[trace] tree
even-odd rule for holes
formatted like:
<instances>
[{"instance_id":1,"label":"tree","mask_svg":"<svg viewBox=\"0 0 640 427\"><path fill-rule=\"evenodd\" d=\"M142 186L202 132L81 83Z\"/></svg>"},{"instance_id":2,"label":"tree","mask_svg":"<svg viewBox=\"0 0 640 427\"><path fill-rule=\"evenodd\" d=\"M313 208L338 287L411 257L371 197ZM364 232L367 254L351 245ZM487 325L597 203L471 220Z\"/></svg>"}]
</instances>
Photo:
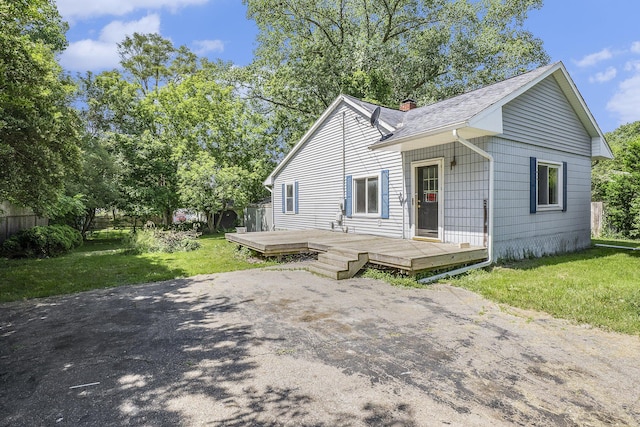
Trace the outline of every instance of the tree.
<instances>
[{"instance_id":1,"label":"tree","mask_svg":"<svg viewBox=\"0 0 640 427\"><path fill-rule=\"evenodd\" d=\"M200 60L185 47L176 48L168 41L157 35L134 34L119 45L124 70L105 72L97 76L90 74L80 79L85 94L83 115L88 131L115 160L118 172L113 181L120 192L116 205L137 218L161 214L166 225L171 223L173 211L178 207L193 208L207 213L209 217L233 201L236 208L241 208L250 200L261 197L264 193L261 183L272 167L271 154L266 145L270 139L262 137L264 127L262 118L245 102L238 97L235 87L230 85L231 65ZM237 173L237 181L230 176Z\"/></svg>"},{"instance_id":2,"label":"tree","mask_svg":"<svg viewBox=\"0 0 640 427\"><path fill-rule=\"evenodd\" d=\"M548 58L542 47L542 42L522 27L529 10L542 7L542 0L331 0L319 2L314 0L242 0L248 6L248 16L256 21L260 31L255 59L251 66L252 84L250 95L262 101L274 124L291 130L282 136L292 143L341 92L395 108L402 99L409 97L426 104L503 79L547 62Z\"/></svg>"},{"instance_id":3,"label":"tree","mask_svg":"<svg viewBox=\"0 0 640 427\"><path fill-rule=\"evenodd\" d=\"M62 191L66 175L79 166L79 120L70 105L74 87L71 80L62 76L62 70L56 61L55 54L61 52L66 46L65 33L68 27L61 19L52 0L32 0L30 1L0 2L0 156L2 163L0 170L0 199L31 207L40 212L53 204Z\"/></svg>"},{"instance_id":4,"label":"tree","mask_svg":"<svg viewBox=\"0 0 640 427\"><path fill-rule=\"evenodd\" d=\"M606 182L604 196L607 208L606 215L608 225L625 237L640 238L640 134L636 137L624 143L625 149L619 153L618 163L622 169L617 171L611 171L611 175Z\"/></svg>"}]
</instances>

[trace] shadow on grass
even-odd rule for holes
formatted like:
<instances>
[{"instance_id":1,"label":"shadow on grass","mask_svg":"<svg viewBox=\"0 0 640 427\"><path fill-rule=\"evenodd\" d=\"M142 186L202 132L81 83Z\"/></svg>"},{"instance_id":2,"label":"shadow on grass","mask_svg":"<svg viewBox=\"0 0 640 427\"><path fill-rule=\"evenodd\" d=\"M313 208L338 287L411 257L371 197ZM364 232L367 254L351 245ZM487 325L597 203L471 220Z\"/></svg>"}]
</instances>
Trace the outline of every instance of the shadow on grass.
<instances>
[{"instance_id":1,"label":"shadow on grass","mask_svg":"<svg viewBox=\"0 0 640 427\"><path fill-rule=\"evenodd\" d=\"M177 267L170 268L165 264L147 257L125 254L121 240L117 239L89 240L83 245L70 253L60 257L44 259L28 259L4 260L0 265L0 302L5 302L73 293L89 290L156 281L185 276L185 271Z\"/></svg>"}]
</instances>

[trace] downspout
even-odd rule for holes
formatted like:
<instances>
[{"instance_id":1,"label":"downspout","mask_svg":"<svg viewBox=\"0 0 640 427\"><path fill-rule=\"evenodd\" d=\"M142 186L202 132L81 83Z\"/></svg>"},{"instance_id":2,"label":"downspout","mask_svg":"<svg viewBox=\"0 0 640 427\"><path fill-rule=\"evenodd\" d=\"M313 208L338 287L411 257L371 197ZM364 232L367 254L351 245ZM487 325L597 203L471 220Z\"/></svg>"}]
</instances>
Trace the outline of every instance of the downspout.
<instances>
[{"instance_id":1,"label":"downspout","mask_svg":"<svg viewBox=\"0 0 640 427\"><path fill-rule=\"evenodd\" d=\"M455 276L473 270L486 267L490 265L494 262L493 247L494 223L494 158L488 153L470 142L459 135L457 130L454 128L453 133L455 140L475 152L489 161L489 205L488 220L489 224L488 228L487 245L488 256L487 260L479 263L464 267L440 274L418 280L418 282L424 284L433 282L445 278Z\"/></svg>"},{"instance_id":2,"label":"downspout","mask_svg":"<svg viewBox=\"0 0 640 427\"><path fill-rule=\"evenodd\" d=\"M405 214L405 210L407 198L406 193L405 167L405 163L406 161L405 156L405 152L401 152L401 156L402 174L401 173L402 181L402 198L401 202L402 210L402 239L404 240L406 237L406 233L405 229L406 227ZM406 210L408 214L408 209L406 209Z\"/></svg>"}]
</instances>

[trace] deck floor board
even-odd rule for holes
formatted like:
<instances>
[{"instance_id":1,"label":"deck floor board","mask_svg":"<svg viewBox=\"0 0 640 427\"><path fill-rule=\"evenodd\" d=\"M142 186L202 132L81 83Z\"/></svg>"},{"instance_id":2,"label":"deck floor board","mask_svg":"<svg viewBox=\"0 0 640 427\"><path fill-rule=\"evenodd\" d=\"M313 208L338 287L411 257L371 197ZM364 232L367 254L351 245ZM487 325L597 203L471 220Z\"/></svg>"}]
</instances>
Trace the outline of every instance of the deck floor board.
<instances>
[{"instance_id":1,"label":"deck floor board","mask_svg":"<svg viewBox=\"0 0 640 427\"><path fill-rule=\"evenodd\" d=\"M483 247L473 247L461 248L456 245L450 244L390 238L363 234L343 233L321 230L293 230L290 231L252 232L246 233L228 233L224 236L228 241L248 247L268 256L274 256L313 251L325 251L330 248L357 251L369 254L369 259L371 263L404 270L411 273L427 270L485 260L488 255L487 249Z\"/></svg>"}]
</instances>

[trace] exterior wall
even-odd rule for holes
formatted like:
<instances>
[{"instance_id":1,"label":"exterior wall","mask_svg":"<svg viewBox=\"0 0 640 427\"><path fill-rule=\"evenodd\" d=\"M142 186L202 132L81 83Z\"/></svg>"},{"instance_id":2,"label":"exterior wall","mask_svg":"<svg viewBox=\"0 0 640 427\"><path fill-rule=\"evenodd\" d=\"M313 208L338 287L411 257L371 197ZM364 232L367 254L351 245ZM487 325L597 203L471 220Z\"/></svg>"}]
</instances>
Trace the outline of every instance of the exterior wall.
<instances>
[{"instance_id":1,"label":"exterior wall","mask_svg":"<svg viewBox=\"0 0 640 427\"><path fill-rule=\"evenodd\" d=\"M485 246L484 219L484 200L488 200L489 176L489 166L488 161L458 142L405 152L404 170L406 194L410 195L408 203L409 211L408 227L415 227L415 209L413 204L417 194L411 195L411 186L413 177L413 170L411 163L417 161L444 158L444 194L442 200L444 204L444 226L443 241L449 243L469 243L475 246ZM485 150L485 144L480 140L470 141ZM455 153L456 166L450 167Z\"/></svg>"},{"instance_id":2,"label":"exterior wall","mask_svg":"<svg viewBox=\"0 0 640 427\"><path fill-rule=\"evenodd\" d=\"M496 165L495 178L495 204L494 253L497 258L514 259L583 249L590 245L591 152L591 139L561 91L554 77L549 77L524 94L503 107L504 134L487 139L488 150L494 157ZM539 211L534 214L529 214L530 157L548 161L567 162L567 211Z\"/></svg>"},{"instance_id":3,"label":"exterior wall","mask_svg":"<svg viewBox=\"0 0 640 427\"><path fill-rule=\"evenodd\" d=\"M550 76L531 89L509 103L503 107L503 134L509 139L529 144L587 156L591 157L591 138L573 110L560 88L554 77Z\"/></svg>"},{"instance_id":4,"label":"exterior wall","mask_svg":"<svg viewBox=\"0 0 640 427\"><path fill-rule=\"evenodd\" d=\"M524 144L497 137L490 142L490 150L496 161L495 182L495 199L494 256L499 259L513 259L579 250L590 246L590 232L591 162L590 157ZM560 162L567 162L567 211L539 211L533 214L529 213L530 169L529 160L531 156L541 160Z\"/></svg>"},{"instance_id":5,"label":"exterior wall","mask_svg":"<svg viewBox=\"0 0 640 427\"><path fill-rule=\"evenodd\" d=\"M344 217L343 225L347 227L348 232L402 238L403 213L400 199L403 194L401 158L400 153L371 151L368 147L380 139L380 135L376 129L371 127L367 119L343 102L334 111L305 143L305 144L275 177L273 191L274 225L276 229L331 229L332 222L339 230L340 228L335 222L340 209L344 188L342 165L342 133L344 112L345 146L345 176L378 175L382 169L389 169L389 218L371 217L360 217L355 214L350 218ZM298 181L298 214L282 213L282 184Z\"/></svg>"}]
</instances>

